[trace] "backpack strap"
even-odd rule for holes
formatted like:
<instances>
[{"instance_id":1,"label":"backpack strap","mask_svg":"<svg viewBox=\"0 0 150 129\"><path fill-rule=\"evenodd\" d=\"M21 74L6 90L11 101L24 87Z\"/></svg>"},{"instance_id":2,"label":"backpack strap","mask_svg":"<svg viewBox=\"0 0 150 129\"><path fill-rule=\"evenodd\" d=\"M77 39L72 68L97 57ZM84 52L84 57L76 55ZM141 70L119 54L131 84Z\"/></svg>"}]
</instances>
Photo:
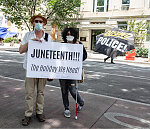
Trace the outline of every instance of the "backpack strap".
<instances>
[{"instance_id":1,"label":"backpack strap","mask_svg":"<svg viewBox=\"0 0 150 129\"><path fill-rule=\"evenodd\" d=\"M45 33L45 37L44 40L47 41L48 41L48 33Z\"/></svg>"}]
</instances>

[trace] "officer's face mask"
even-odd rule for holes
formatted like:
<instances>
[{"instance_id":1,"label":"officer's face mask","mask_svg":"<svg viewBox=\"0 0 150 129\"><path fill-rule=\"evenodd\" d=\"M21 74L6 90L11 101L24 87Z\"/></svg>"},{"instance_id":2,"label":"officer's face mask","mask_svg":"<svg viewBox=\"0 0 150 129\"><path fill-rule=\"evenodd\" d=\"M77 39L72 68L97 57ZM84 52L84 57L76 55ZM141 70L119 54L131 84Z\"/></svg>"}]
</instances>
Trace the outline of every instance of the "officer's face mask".
<instances>
[{"instance_id":1,"label":"officer's face mask","mask_svg":"<svg viewBox=\"0 0 150 129\"><path fill-rule=\"evenodd\" d=\"M74 40L74 36L68 35L70 36L66 36L67 41L73 41Z\"/></svg>"},{"instance_id":2,"label":"officer's face mask","mask_svg":"<svg viewBox=\"0 0 150 129\"><path fill-rule=\"evenodd\" d=\"M35 23L35 29L39 31L43 29L43 24L39 23Z\"/></svg>"}]
</instances>

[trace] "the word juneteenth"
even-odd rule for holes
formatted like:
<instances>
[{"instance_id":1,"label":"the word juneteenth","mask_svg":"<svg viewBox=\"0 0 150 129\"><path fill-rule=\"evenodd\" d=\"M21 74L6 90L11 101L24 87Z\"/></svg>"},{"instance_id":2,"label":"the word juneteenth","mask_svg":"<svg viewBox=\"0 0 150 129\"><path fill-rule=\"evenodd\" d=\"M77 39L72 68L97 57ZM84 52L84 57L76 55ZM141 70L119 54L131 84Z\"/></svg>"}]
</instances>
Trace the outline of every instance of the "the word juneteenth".
<instances>
[{"instance_id":1,"label":"the word juneteenth","mask_svg":"<svg viewBox=\"0 0 150 129\"><path fill-rule=\"evenodd\" d=\"M32 58L41 58L45 59L43 58L48 59L53 59L68 60L72 60L79 61L80 53L81 52L76 52L62 51L48 50L37 49L33 49L33 53L31 55Z\"/></svg>"}]
</instances>

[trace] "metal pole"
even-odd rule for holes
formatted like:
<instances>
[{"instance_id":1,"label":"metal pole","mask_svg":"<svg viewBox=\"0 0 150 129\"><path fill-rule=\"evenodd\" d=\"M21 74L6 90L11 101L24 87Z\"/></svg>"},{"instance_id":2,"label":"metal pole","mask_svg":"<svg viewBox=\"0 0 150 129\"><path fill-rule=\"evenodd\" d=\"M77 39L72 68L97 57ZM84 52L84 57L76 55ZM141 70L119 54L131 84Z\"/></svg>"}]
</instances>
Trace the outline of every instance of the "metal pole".
<instances>
[{"instance_id":1,"label":"metal pole","mask_svg":"<svg viewBox=\"0 0 150 129\"><path fill-rule=\"evenodd\" d=\"M77 121L77 96L78 86L78 82L76 80L76 113L75 118Z\"/></svg>"},{"instance_id":2,"label":"metal pole","mask_svg":"<svg viewBox=\"0 0 150 129\"><path fill-rule=\"evenodd\" d=\"M149 40L149 44L148 55L148 62L150 62L150 42Z\"/></svg>"}]
</instances>

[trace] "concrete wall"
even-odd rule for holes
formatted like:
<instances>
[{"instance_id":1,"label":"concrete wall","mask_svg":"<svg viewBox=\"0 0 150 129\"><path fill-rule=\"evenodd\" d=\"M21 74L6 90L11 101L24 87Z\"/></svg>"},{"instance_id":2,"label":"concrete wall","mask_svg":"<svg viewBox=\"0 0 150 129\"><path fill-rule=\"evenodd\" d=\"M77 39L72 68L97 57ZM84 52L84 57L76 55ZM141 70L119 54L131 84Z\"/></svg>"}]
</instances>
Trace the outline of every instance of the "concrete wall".
<instances>
[{"instance_id":1,"label":"concrete wall","mask_svg":"<svg viewBox=\"0 0 150 129\"><path fill-rule=\"evenodd\" d=\"M93 0L81 0L82 4L83 3L80 8L80 11L81 15L78 20L80 23L80 25L78 25L79 31L79 40L81 36L82 37L86 37L86 41L82 41L85 47L89 50L91 49L91 31L94 30L98 30L105 29L105 31L106 31L114 27L118 27L118 21L125 21L129 19L130 17L134 17L134 18L144 15L146 20L150 20L150 15L149 0L130 0L130 6L129 10L121 10L122 2L122 0L109 0L109 3L108 12L93 12ZM51 23L47 23L49 24L46 27L46 33L47 31L50 35L52 34L51 29L52 31ZM103 22L106 24L93 24L93 22ZM62 41L61 36L61 32L59 32L59 40L57 41ZM148 46L146 42L144 46Z\"/></svg>"},{"instance_id":2,"label":"concrete wall","mask_svg":"<svg viewBox=\"0 0 150 129\"><path fill-rule=\"evenodd\" d=\"M91 12L93 9L93 0L81 0L83 4L81 4L81 10L79 11Z\"/></svg>"},{"instance_id":3,"label":"concrete wall","mask_svg":"<svg viewBox=\"0 0 150 129\"><path fill-rule=\"evenodd\" d=\"M137 0L139 1L135 0L130 0L130 9L144 9L145 7L145 2L149 0Z\"/></svg>"},{"instance_id":4,"label":"concrete wall","mask_svg":"<svg viewBox=\"0 0 150 129\"><path fill-rule=\"evenodd\" d=\"M83 45L84 43L85 48L90 48L90 36L89 38L90 33L88 29L80 29L79 33L79 37L86 37L86 41L82 41Z\"/></svg>"},{"instance_id":5,"label":"concrete wall","mask_svg":"<svg viewBox=\"0 0 150 129\"><path fill-rule=\"evenodd\" d=\"M113 9L113 11L118 10L120 10L121 6L121 2L123 1L119 0L110 0L109 3L108 11L112 11Z\"/></svg>"},{"instance_id":6,"label":"concrete wall","mask_svg":"<svg viewBox=\"0 0 150 129\"><path fill-rule=\"evenodd\" d=\"M118 21L126 21L130 17L134 17L134 18L138 17L142 15L146 16L146 20L150 20L150 15L149 0L130 0L130 5L129 10L121 10L122 2L122 0L109 0L109 3L108 12L93 12L93 0L82 0L80 1L85 2L84 5L81 6L81 12L82 16L79 20L81 24L80 23L79 29L80 27L80 32L79 36L82 37L86 37L87 42L84 42L84 44L87 49L91 49L91 30L95 30L95 29L99 30L103 28L99 25L98 24L96 29L94 25L92 29L91 21L92 22L105 22L104 28L106 29L104 30L108 30L112 27L119 27L118 26ZM148 46L146 42L144 46ZM108 26L112 26L110 27Z\"/></svg>"}]
</instances>

